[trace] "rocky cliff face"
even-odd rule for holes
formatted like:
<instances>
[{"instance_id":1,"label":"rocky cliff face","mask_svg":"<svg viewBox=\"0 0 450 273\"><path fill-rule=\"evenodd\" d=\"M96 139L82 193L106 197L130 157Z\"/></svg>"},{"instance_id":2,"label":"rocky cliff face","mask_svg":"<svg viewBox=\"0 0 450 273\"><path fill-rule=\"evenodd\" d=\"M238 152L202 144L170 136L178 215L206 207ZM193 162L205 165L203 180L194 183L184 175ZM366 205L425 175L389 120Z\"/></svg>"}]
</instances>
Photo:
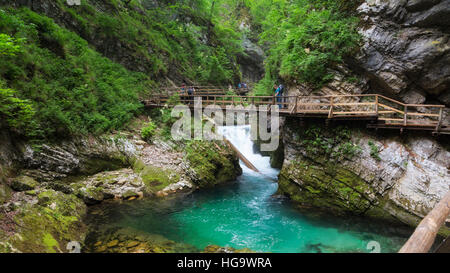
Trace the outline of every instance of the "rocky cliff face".
<instances>
[{"instance_id":1,"label":"rocky cliff face","mask_svg":"<svg viewBox=\"0 0 450 273\"><path fill-rule=\"evenodd\" d=\"M242 35L242 44L241 42L243 52L237 55L237 63L239 64L243 82L251 83L255 83L262 79L265 70L264 65L264 61L266 57L263 49L259 46L257 42L257 38L253 38L249 37L248 33L251 33L250 23L246 21L243 21L240 26L240 30L243 34Z\"/></svg>"},{"instance_id":2,"label":"rocky cliff face","mask_svg":"<svg viewBox=\"0 0 450 273\"><path fill-rule=\"evenodd\" d=\"M436 101L450 105L450 31L450 0L367 0L357 9L363 21L360 32L364 38L364 43L360 56L351 61L358 68L369 78L372 89L397 97L408 103L422 103L426 101Z\"/></svg>"},{"instance_id":3,"label":"rocky cliff face","mask_svg":"<svg viewBox=\"0 0 450 273\"><path fill-rule=\"evenodd\" d=\"M351 137L342 139L337 131L326 129L317 131L314 127L300 127L291 121L287 123L284 129L285 159L280 177L280 191L302 204L388 219L396 219L414 226L424 216L428 213L450 188L450 179L449 175L450 159L449 147L445 144L449 139L436 139L427 134L401 136L396 132L384 132L376 135L366 130L349 129ZM367 0L357 9L363 21L360 29L364 42L360 54L347 60L345 65L335 68L335 78L319 90L315 90L305 85L292 86L288 89L290 94L308 95L312 93L322 95L345 94L381 93L408 103L441 103L449 106L450 60L449 18L450 12L450 1L446 0L427 1L423 0L379 1ZM444 112L444 122L449 123L448 108ZM304 132L317 133L312 138ZM364 129L366 124L359 124ZM330 131L337 134L330 136Z\"/></svg>"},{"instance_id":4,"label":"rocky cliff face","mask_svg":"<svg viewBox=\"0 0 450 273\"><path fill-rule=\"evenodd\" d=\"M255 43L245 36L242 41L242 46L244 50L242 54L238 55L237 61L241 68L242 76L244 82L257 82L261 79L264 72L264 63L265 55L263 50Z\"/></svg>"},{"instance_id":5,"label":"rocky cliff face","mask_svg":"<svg viewBox=\"0 0 450 273\"><path fill-rule=\"evenodd\" d=\"M334 211L338 213L349 213L402 222L414 226L435 206L448 191L450 186L449 162L450 152L441 144L435 140L418 136L378 136L362 129L339 126L327 128L321 126L308 124L304 127L300 126L296 120L287 120L284 133L285 159L279 179L279 191L304 206L310 206ZM449 229L443 229L441 234L449 234Z\"/></svg>"}]
</instances>

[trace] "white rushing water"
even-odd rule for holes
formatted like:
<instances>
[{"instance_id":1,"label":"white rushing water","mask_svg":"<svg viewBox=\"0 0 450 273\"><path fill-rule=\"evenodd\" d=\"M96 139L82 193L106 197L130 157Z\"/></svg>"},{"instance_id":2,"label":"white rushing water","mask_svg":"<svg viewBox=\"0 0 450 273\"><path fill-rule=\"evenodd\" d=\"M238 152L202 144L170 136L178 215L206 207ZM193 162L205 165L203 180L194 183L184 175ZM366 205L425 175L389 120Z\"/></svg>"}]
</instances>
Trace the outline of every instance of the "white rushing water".
<instances>
[{"instance_id":1,"label":"white rushing water","mask_svg":"<svg viewBox=\"0 0 450 273\"><path fill-rule=\"evenodd\" d=\"M276 179L279 172L278 170L271 167L270 164L270 156L263 156L253 150L253 143L251 139L250 125L244 125L242 126L225 126L219 127L219 133L223 135L227 139L254 165L260 172L263 175L267 176L272 179ZM249 169L243 164L241 162L242 169L246 174L257 175L255 172Z\"/></svg>"}]
</instances>

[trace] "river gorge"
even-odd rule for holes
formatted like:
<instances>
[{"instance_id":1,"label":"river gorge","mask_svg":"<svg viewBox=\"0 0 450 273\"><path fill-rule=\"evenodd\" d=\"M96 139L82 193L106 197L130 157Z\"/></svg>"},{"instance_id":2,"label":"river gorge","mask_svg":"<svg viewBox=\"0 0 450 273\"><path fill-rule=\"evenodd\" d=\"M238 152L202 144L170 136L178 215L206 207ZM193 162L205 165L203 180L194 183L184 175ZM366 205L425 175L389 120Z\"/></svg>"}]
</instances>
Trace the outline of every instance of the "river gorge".
<instances>
[{"instance_id":1,"label":"river gorge","mask_svg":"<svg viewBox=\"0 0 450 273\"><path fill-rule=\"evenodd\" d=\"M88 217L92 232L88 237L91 250L112 251L120 249L119 243L110 248L101 248L99 241L103 241L102 245L106 245L115 239L114 232L152 234L149 240L157 241L163 237L178 243L166 249L170 252L184 252L201 251L213 245L258 252L302 253L331 252L373 252L370 242L378 242L381 252L397 252L411 232L411 228L355 217L338 217L332 214L322 213L312 210L298 210L292 202L276 194L278 186L277 179L279 170L270 167L270 158L261 156L253 151L253 144L250 138L250 126L236 126L234 127L221 127L219 131L228 139L256 166L260 173L256 173L242 165L243 174L235 180L211 189L201 190L188 195L172 197L167 200L149 199L131 202L99 205L90 209L91 213ZM126 243L122 243L122 251L126 250Z\"/></svg>"},{"instance_id":2,"label":"river gorge","mask_svg":"<svg viewBox=\"0 0 450 273\"><path fill-rule=\"evenodd\" d=\"M105 0L0 0L0 253L230 253L340 253L397 252L436 208L442 208L443 213L427 239L431 243L420 252L438 252L444 239L450 252L450 221L447 201L450 185L450 0ZM226 126L204 109L218 109L249 107L253 113L279 114L279 130L272 130L258 116L259 129L280 133L273 140L280 145L274 152L261 152L262 132L252 142L250 125L242 125L238 115L229 119L240 126ZM227 139L208 141L195 135L208 125ZM174 133L192 133L193 138L178 139ZM201 99L203 105L195 110L193 96ZM190 117L178 128L181 117ZM194 128L187 128L194 116Z\"/></svg>"}]
</instances>

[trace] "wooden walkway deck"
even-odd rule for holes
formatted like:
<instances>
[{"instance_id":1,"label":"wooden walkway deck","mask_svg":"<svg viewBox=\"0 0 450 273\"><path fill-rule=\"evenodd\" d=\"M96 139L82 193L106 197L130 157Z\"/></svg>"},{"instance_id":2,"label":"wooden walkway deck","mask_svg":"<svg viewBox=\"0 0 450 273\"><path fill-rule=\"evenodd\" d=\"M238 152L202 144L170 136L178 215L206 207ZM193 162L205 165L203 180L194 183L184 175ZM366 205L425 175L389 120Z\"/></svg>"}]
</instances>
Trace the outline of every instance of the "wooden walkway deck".
<instances>
[{"instance_id":1,"label":"wooden walkway deck","mask_svg":"<svg viewBox=\"0 0 450 273\"><path fill-rule=\"evenodd\" d=\"M444 105L406 104L379 94L345 95L315 96L284 96L280 97L270 96L244 96L226 95L224 89L209 87L196 87L196 91L190 95L185 92L179 92L180 88L164 90L169 94L177 92L180 98L180 103L194 107L194 97L202 97L202 108L211 105L216 105L224 109L230 106L240 106L256 105L259 111L270 111L271 105L279 105L278 111L281 116L293 116L301 118L322 118L326 120L369 120L367 128L379 128L405 130L418 130L431 131L435 134L450 134L450 125L443 120ZM146 107L163 107L169 103L170 95L152 95L142 101Z\"/></svg>"}]
</instances>

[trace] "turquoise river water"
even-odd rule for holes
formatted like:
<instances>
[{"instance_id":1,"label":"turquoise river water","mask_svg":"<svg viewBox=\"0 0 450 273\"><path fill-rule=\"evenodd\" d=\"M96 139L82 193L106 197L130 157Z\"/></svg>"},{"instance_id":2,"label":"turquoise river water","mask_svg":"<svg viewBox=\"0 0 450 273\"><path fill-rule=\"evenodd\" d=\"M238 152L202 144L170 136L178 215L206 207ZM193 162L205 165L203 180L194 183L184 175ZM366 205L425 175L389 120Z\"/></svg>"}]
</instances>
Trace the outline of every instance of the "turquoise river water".
<instances>
[{"instance_id":1,"label":"turquoise river water","mask_svg":"<svg viewBox=\"0 0 450 273\"><path fill-rule=\"evenodd\" d=\"M263 252L299 253L308 252L369 252L373 249L367 245L379 245L381 252L396 252L411 233L411 229L371 221L354 217L338 217L321 213L300 211L288 200L273 195L278 190L276 180L279 171L270 167L269 158L253 152L253 144L250 139L248 126L220 127L221 132L261 171L257 174L243 166L243 175L233 182L216 188L198 191L191 194L163 201L152 199L143 200L105 207L106 211L101 220L104 225L127 227L153 234L158 234L174 241L191 245L198 249L202 249L209 245L230 246L238 249L249 248L254 251Z\"/></svg>"}]
</instances>

